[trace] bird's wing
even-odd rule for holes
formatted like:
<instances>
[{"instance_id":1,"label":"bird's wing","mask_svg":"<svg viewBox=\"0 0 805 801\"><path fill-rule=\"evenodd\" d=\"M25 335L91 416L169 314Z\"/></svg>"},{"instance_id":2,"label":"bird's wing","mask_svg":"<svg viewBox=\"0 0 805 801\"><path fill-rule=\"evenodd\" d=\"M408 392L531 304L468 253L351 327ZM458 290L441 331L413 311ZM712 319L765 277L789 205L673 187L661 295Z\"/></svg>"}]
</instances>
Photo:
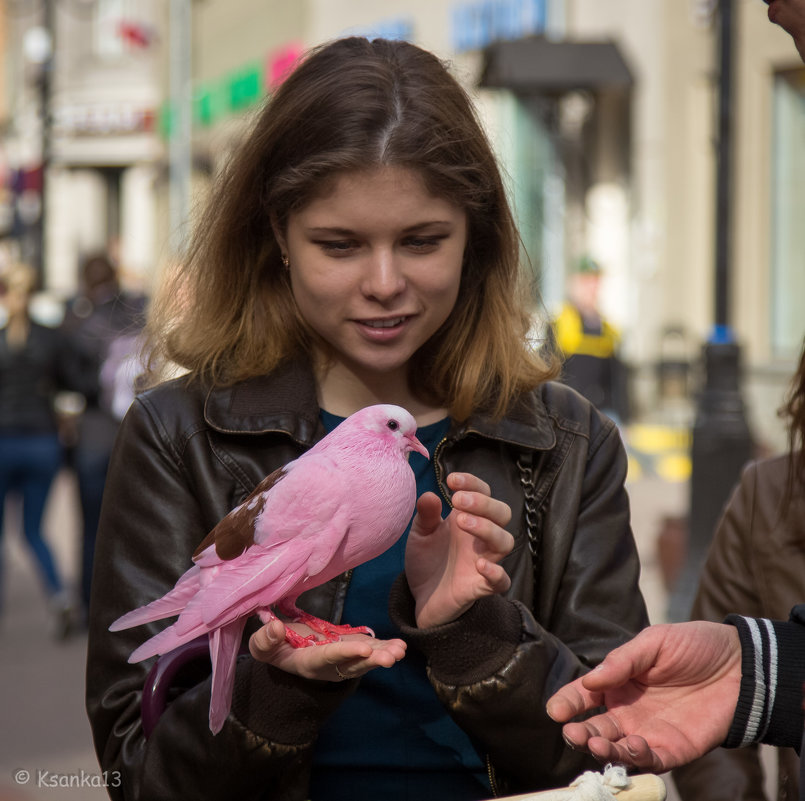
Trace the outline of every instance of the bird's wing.
<instances>
[{"instance_id":1,"label":"bird's wing","mask_svg":"<svg viewBox=\"0 0 805 801\"><path fill-rule=\"evenodd\" d=\"M197 561L202 554L210 545L214 544L216 553L221 560L230 560L239 556L254 543L254 520L261 512L272 488L286 475L286 467L276 470L263 479L243 502L228 514L214 527L200 544L193 555L193 560Z\"/></svg>"},{"instance_id":2,"label":"bird's wing","mask_svg":"<svg viewBox=\"0 0 805 801\"><path fill-rule=\"evenodd\" d=\"M270 488L255 492L228 517L232 527L245 529L231 533L231 541L251 544L238 554L220 563L209 583L203 587L189 603L176 625L178 633L188 626L194 629L202 621L206 627L216 626L275 602L294 592L298 585L314 586L310 579L322 574L322 582L347 569L338 562L339 549L348 531L358 499L355 489L330 455L322 451L307 454L266 479ZM217 536L216 547L199 553L199 562L220 556Z\"/></svg>"},{"instance_id":3,"label":"bird's wing","mask_svg":"<svg viewBox=\"0 0 805 801\"><path fill-rule=\"evenodd\" d=\"M229 513L212 529L193 554L193 562L207 561L212 554L209 546L215 544L214 552L220 560L229 561L240 556L255 543L277 543L298 535L296 523L301 511L303 518L311 508L315 508L314 518L325 521L333 510L346 501L347 479L327 451L313 449L264 478L243 502Z\"/></svg>"},{"instance_id":4,"label":"bird's wing","mask_svg":"<svg viewBox=\"0 0 805 801\"><path fill-rule=\"evenodd\" d=\"M316 540L316 548L321 548L320 535L326 530L329 537L343 538L343 523L359 501L358 490L349 483L350 478L327 451L314 452L310 451L288 466L282 481L276 484L272 490L264 496L264 505L254 520L254 541L269 548L292 538L296 543L309 538ZM323 558L329 559L323 550Z\"/></svg>"},{"instance_id":5,"label":"bird's wing","mask_svg":"<svg viewBox=\"0 0 805 801\"><path fill-rule=\"evenodd\" d=\"M295 587L309 577L310 552L305 544L290 540L268 549L256 545L237 560L228 562L209 585L196 595L185 611L189 623L197 610L206 627L215 627L240 616L250 614L259 608L275 603L294 591Z\"/></svg>"}]
</instances>

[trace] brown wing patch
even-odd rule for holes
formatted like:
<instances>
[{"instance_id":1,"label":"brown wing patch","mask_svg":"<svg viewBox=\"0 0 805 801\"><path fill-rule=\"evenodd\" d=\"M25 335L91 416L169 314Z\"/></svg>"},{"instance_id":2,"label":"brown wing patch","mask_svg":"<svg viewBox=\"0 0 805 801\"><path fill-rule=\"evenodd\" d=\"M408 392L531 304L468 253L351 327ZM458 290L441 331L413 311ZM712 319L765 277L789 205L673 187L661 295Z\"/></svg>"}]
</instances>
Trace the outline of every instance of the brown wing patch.
<instances>
[{"instance_id":1,"label":"brown wing patch","mask_svg":"<svg viewBox=\"0 0 805 801\"><path fill-rule=\"evenodd\" d=\"M223 518L208 534L193 554L194 561L207 547L214 543L218 557L226 561L237 557L254 544L254 522L264 508L265 502L264 494L285 475L284 468L279 468L262 480L241 505ZM253 504L248 502L258 496L258 502Z\"/></svg>"}]
</instances>

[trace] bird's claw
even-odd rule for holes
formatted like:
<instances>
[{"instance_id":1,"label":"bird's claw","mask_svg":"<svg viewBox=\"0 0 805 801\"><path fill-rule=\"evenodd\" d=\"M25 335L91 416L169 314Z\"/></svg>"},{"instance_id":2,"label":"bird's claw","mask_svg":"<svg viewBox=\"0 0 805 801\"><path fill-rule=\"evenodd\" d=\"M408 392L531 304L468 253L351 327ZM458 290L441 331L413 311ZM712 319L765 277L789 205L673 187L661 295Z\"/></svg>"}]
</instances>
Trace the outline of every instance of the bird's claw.
<instances>
[{"instance_id":1,"label":"bird's claw","mask_svg":"<svg viewBox=\"0 0 805 801\"><path fill-rule=\"evenodd\" d=\"M305 636L301 635L288 626L286 624L285 631L285 640L294 648L299 648L306 647L319 643L313 634Z\"/></svg>"},{"instance_id":2,"label":"bird's claw","mask_svg":"<svg viewBox=\"0 0 805 801\"><path fill-rule=\"evenodd\" d=\"M307 647L313 645L322 645L339 641L342 636L349 634L362 634L375 637L374 631L369 626L362 626L354 627L347 625L334 624L304 613L293 620L306 625L315 633L304 636L286 625L286 641L294 648ZM315 636L321 634L321 638Z\"/></svg>"}]
</instances>

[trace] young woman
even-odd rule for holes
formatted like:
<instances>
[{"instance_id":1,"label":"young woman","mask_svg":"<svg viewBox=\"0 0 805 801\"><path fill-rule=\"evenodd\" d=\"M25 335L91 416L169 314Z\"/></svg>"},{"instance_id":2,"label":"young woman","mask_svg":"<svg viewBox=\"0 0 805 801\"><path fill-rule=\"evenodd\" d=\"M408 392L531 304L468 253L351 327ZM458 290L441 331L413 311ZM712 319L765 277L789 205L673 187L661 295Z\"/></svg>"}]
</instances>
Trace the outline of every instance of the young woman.
<instances>
[{"instance_id":1,"label":"young woman","mask_svg":"<svg viewBox=\"0 0 805 801\"><path fill-rule=\"evenodd\" d=\"M625 457L616 427L573 391L551 381L557 369L528 343L533 299L518 267L519 241L495 160L466 94L436 57L408 43L349 38L313 50L277 92L226 169L181 267L157 299L150 319L152 353L188 372L140 395L124 420L110 469L96 553L88 667L88 708L101 765L121 784L111 792L120 798L481 799L497 793L559 786L593 764L564 746L559 727L546 717L545 701L557 687L586 671L647 624L624 484ZM121 614L160 596L176 582L202 538L267 474L297 456L353 411L383 401L411 410L432 460L415 462L419 501L409 533L384 555L299 598L301 607L319 617L373 627L377 639L353 634L334 644L293 650L284 641L282 623L248 627L228 721L214 738L208 729L209 664L191 663L175 675L170 701L156 723L140 711L148 664L128 665L127 656L160 625L111 634L106 627Z\"/></svg>"}]
</instances>

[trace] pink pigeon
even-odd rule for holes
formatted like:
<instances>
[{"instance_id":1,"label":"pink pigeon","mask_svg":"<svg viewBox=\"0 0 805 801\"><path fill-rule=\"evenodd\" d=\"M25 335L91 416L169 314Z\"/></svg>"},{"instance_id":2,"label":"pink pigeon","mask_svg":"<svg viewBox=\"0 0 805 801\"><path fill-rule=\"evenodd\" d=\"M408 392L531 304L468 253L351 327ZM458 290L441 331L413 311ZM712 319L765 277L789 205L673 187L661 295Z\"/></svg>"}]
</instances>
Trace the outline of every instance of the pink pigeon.
<instances>
[{"instance_id":1,"label":"pink pigeon","mask_svg":"<svg viewBox=\"0 0 805 801\"><path fill-rule=\"evenodd\" d=\"M406 455L414 450L429 458L427 450L415 436L416 422L410 413L397 405L372 405L352 414L307 452L265 478L245 501L220 521L195 552L192 565L165 596L120 617L109 628L113 632L179 614L176 622L138 647L128 659L133 663L170 651L207 633L213 670L209 721L212 733L220 732L231 705L236 661L246 620L255 612L265 624L275 618L274 605L284 615L304 623L324 638L303 637L286 626L286 639L294 648L335 641L346 632L373 633L366 627L337 626L302 612L295 605L298 595L380 555L395 543L409 524L416 502L416 483Z\"/></svg>"}]
</instances>

